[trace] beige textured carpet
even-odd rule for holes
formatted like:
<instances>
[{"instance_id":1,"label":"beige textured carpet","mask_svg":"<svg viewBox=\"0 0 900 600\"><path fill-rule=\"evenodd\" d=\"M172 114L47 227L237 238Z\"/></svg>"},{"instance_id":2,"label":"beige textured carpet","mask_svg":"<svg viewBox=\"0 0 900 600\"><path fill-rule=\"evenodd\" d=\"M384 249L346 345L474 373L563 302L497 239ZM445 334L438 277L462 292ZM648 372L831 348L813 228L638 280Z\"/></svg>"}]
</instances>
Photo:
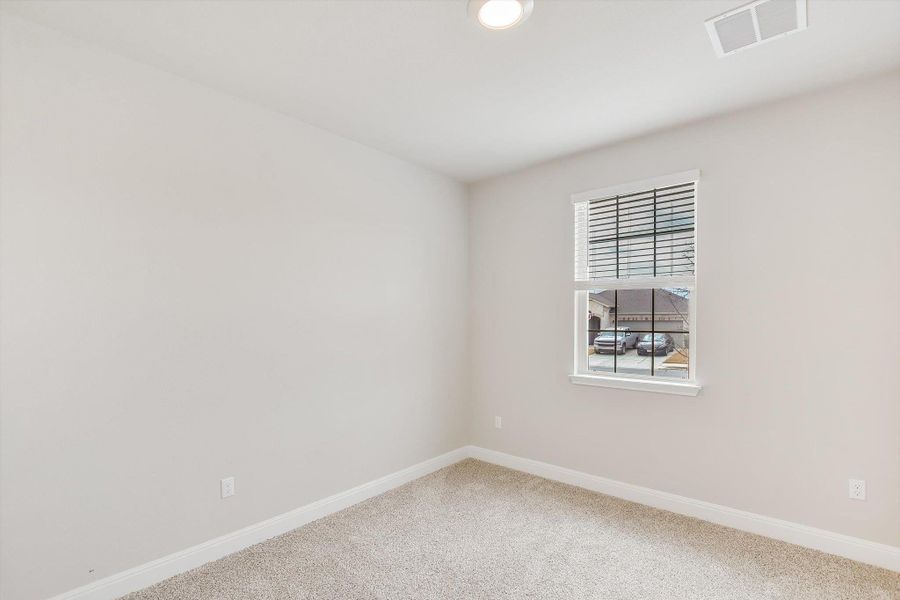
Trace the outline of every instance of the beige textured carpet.
<instances>
[{"instance_id":1,"label":"beige textured carpet","mask_svg":"<svg viewBox=\"0 0 900 600\"><path fill-rule=\"evenodd\" d=\"M591 492L473 460L466 460L338 513L130 595L127 600L444 599L761 600L829 600L900 599L900 574Z\"/></svg>"}]
</instances>

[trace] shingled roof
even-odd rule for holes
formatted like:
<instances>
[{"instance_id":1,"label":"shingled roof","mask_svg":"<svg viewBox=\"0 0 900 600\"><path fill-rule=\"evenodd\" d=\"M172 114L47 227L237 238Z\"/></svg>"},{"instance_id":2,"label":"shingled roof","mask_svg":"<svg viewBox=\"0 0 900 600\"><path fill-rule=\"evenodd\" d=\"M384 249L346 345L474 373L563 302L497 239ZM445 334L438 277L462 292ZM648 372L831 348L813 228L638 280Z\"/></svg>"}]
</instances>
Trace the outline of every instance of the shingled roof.
<instances>
[{"instance_id":1,"label":"shingled roof","mask_svg":"<svg viewBox=\"0 0 900 600\"><path fill-rule=\"evenodd\" d=\"M651 311L651 295L649 290L643 289L639 290L618 290L618 311L619 316L630 315L649 315ZM667 315L665 314L687 316L689 309L688 300L682 296L663 289L655 289L655 310L658 315ZM613 290L607 290L602 292L590 294L591 299L598 301L611 308L615 305Z\"/></svg>"}]
</instances>

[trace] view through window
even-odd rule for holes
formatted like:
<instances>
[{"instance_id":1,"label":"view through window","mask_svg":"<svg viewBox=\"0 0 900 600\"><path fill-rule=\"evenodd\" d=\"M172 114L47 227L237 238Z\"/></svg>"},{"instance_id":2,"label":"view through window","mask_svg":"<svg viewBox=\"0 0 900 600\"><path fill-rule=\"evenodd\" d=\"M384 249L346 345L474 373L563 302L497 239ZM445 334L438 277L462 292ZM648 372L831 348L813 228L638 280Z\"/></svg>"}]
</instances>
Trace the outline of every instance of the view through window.
<instances>
[{"instance_id":1,"label":"view through window","mask_svg":"<svg viewBox=\"0 0 900 600\"><path fill-rule=\"evenodd\" d=\"M695 287L696 237L695 232L697 171L655 179L648 182L576 195L573 199L575 210L575 259L576 327L576 374L611 376L634 378L692 380L694 367L692 363L692 303Z\"/></svg>"},{"instance_id":2,"label":"view through window","mask_svg":"<svg viewBox=\"0 0 900 600\"><path fill-rule=\"evenodd\" d=\"M690 351L690 290L686 288L656 289L592 290L588 292L588 369L594 372L666 377L688 379Z\"/></svg>"}]
</instances>

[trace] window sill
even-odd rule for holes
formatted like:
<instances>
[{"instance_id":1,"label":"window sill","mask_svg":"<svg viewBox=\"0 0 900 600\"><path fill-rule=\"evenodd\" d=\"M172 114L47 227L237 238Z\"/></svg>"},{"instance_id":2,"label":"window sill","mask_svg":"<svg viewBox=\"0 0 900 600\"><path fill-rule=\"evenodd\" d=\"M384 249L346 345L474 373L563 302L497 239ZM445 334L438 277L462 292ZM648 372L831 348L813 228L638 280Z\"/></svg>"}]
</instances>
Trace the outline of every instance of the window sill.
<instances>
[{"instance_id":1,"label":"window sill","mask_svg":"<svg viewBox=\"0 0 900 600\"><path fill-rule=\"evenodd\" d=\"M699 384L691 382L659 381L595 375L570 375L569 379L573 384L594 386L639 391L645 391L686 396L696 396L702 388Z\"/></svg>"}]
</instances>

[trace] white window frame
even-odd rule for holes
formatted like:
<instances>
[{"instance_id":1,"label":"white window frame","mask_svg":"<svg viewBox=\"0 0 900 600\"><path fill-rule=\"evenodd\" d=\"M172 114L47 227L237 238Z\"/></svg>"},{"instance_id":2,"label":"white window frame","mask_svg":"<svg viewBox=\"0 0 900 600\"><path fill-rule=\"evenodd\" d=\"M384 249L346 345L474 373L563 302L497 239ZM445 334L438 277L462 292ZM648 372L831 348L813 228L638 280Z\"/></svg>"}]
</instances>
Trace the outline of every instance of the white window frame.
<instances>
[{"instance_id":1,"label":"white window frame","mask_svg":"<svg viewBox=\"0 0 900 600\"><path fill-rule=\"evenodd\" d=\"M596 386L629 390L657 392L685 396L695 396L702 390L696 375L697 327L697 300L698 278L696 267L694 275L685 277L640 277L574 282L574 364L569 379L573 384ZM599 374L588 369L588 334L585 317L588 313L589 290L598 289L610 290L660 288L684 287L691 291L689 306L689 378L685 380L668 380L658 377L638 375ZM700 170L693 170L572 194L571 199L573 206L592 200L695 181L694 200L694 248L695 264L699 257L699 188Z\"/></svg>"}]
</instances>

